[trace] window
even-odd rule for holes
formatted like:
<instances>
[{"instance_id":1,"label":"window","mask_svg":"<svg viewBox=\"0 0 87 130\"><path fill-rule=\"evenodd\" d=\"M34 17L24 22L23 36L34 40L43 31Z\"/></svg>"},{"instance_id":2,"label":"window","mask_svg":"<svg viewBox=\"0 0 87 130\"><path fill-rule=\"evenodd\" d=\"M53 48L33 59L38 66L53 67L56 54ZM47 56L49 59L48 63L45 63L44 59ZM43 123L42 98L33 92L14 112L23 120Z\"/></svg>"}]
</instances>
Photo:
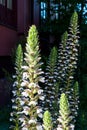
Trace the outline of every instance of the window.
<instances>
[{"instance_id":1,"label":"window","mask_svg":"<svg viewBox=\"0 0 87 130\"><path fill-rule=\"evenodd\" d=\"M17 22L17 0L0 0L0 24L2 24L13 27L16 27L16 22L17 24L16 20Z\"/></svg>"},{"instance_id":2,"label":"window","mask_svg":"<svg viewBox=\"0 0 87 130\"><path fill-rule=\"evenodd\" d=\"M7 0L7 7L8 9L12 9L12 0Z\"/></svg>"},{"instance_id":3,"label":"window","mask_svg":"<svg viewBox=\"0 0 87 130\"><path fill-rule=\"evenodd\" d=\"M3 0L0 0L0 4L7 7L8 9L12 9L12 0L5 0L7 1Z\"/></svg>"},{"instance_id":4,"label":"window","mask_svg":"<svg viewBox=\"0 0 87 130\"><path fill-rule=\"evenodd\" d=\"M48 6L47 3L45 2L41 2L41 20L45 20L48 16L47 16L49 13L52 19L55 19L53 18L58 19L58 4L55 4L50 1L49 1L48 5L49 4ZM48 7L50 8L49 12L46 11L48 11ZM51 11L51 9L52 9L52 10Z\"/></svg>"},{"instance_id":5,"label":"window","mask_svg":"<svg viewBox=\"0 0 87 130\"><path fill-rule=\"evenodd\" d=\"M56 4L55 7L55 18L58 19L58 4Z\"/></svg>"},{"instance_id":6,"label":"window","mask_svg":"<svg viewBox=\"0 0 87 130\"><path fill-rule=\"evenodd\" d=\"M4 6L5 6L5 0L0 0L0 4Z\"/></svg>"},{"instance_id":7,"label":"window","mask_svg":"<svg viewBox=\"0 0 87 130\"><path fill-rule=\"evenodd\" d=\"M41 2L41 19L46 19L46 3L45 2Z\"/></svg>"},{"instance_id":8,"label":"window","mask_svg":"<svg viewBox=\"0 0 87 130\"><path fill-rule=\"evenodd\" d=\"M83 7L82 7L81 3L78 3L77 6L78 11L83 13L80 14L82 19L81 18L80 21L83 20L81 21L85 24L87 24L87 3L85 3Z\"/></svg>"}]
</instances>

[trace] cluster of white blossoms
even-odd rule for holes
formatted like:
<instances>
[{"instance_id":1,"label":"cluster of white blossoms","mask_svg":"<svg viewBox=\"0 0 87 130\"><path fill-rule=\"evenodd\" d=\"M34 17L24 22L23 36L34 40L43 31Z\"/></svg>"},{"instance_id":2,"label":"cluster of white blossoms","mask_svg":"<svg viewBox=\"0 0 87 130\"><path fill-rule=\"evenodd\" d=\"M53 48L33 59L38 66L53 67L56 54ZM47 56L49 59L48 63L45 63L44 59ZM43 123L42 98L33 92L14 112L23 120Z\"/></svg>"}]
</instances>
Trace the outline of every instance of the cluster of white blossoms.
<instances>
[{"instance_id":1,"label":"cluster of white blossoms","mask_svg":"<svg viewBox=\"0 0 87 130\"><path fill-rule=\"evenodd\" d=\"M42 82L42 84L45 80L43 76L42 75L44 74L41 68L42 63L40 61L41 57L39 55L39 48L38 43L39 45L38 38L38 33L35 26L33 24L29 31L27 39L26 47L25 58L24 58L26 66L22 66L23 70L23 74L22 79L21 86L23 89L22 94L21 92L21 96L20 105L21 103L23 110L22 108L20 119L19 119L22 124L22 125L21 129L24 130L30 129L31 130L33 129L38 130L42 130L42 126L40 121L42 120L43 116L43 112L42 107L41 107L39 102L43 102L45 97L43 94L43 90L41 88L39 84L39 82Z\"/></svg>"},{"instance_id":2,"label":"cluster of white blossoms","mask_svg":"<svg viewBox=\"0 0 87 130\"><path fill-rule=\"evenodd\" d=\"M75 11L71 18L69 30L69 34L66 32L64 35L67 40L66 40L65 44L62 44L60 45L59 52L58 65L58 69L59 73L58 74L58 78L60 82L58 83L60 83L59 94L60 96L63 93L65 93L67 96L69 102L69 106L71 111L71 116L68 117L71 118L71 123L69 125L69 130L74 130L75 127L76 117L78 113L78 106L79 98L78 94L79 96L78 89L76 88L74 88L74 83L75 83L77 79L75 79L76 69L77 69L78 53L78 46L79 48L78 39L79 39L78 32L79 34L78 27L78 16L76 12ZM62 125L63 127L63 124L59 124L57 129L62 130L63 130ZM61 119L60 116L58 120L61 122ZM64 43L64 39L63 42Z\"/></svg>"},{"instance_id":3,"label":"cluster of white blossoms","mask_svg":"<svg viewBox=\"0 0 87 130\"><path fill-rule=\"evenodd\" d=\"M23 54L21 45L19 43L19 45L16 52L16 57L15 68L16 74L12 76L13 80L14 80L12 92L12 100L11 98L12 104L12 112L10 114L10 118L11 124L10 128L15 129L19 129L20 125L19 126L20 122L19 119L20 117L22 108L20 103L21 99L21 93L23 89L21 88L22 76L23 72L21 67L23 63Z\"/></svg>"},{"instance_id":4,"label":"cluster of white blossoms","mask_svg":"<svg viewBox=\"0 0 87 130\"><path fill-rule=\"evenodd\" d=\"M57 72L58 82L60 82L60 86L63 81L64 80L65 80L66 73L65 73L67 68L66 65L67 54L66 53L66 47L68 36L67 30L62 36L61 41L61 43L58 50L58 59L57 68L58 74Z\"/></svg>"},{"instance_id":5,"label":"cluster of white blossoms","mask_svg":"<svg viewBox=\"0 0 87 130\"><path fill-rule=\"evenodd\" d=\"M45 80L45 85L44 90L46 97L46 99L44 103L44 110L49 110L51 112L53 123L57 124L56 123L56 121L58 114L58 90L57 77L55 73L56 73L57 69L57 63L58 51L56 47L53 47L50 53L47 66L46 65Z\"/></svg>"}]
</instances>

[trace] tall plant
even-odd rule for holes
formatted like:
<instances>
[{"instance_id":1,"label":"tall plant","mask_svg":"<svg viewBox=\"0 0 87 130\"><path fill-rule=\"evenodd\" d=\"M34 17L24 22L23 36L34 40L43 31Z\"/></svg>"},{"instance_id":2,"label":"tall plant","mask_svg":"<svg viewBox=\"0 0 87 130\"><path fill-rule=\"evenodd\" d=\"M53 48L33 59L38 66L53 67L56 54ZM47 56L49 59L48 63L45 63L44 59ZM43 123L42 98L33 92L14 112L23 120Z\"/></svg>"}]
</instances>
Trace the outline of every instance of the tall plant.
<instances>
[{"instance_id":1,"label":"tall plant","mask_svg":"<svg viewBox=\"0 0 87 130\"><path fill-rule=\"evenodd\" d=\"M74 98L75 94L75 88L73 87L76 79L75 78L77 66L78 56L78 49L79 45L78 42L79 38L78 33L79 35L78 22L78 14L75 12L74 12L71 18L70 23L69 31L68 35L67 33L63 34L67 37L62 36L65 37L62 39L67 39L64 41L66 41L65 48L62 46L64 45L60 46L60 48L58 61L58 77L60 85L59 91L61 95L61 93L66 93L69 101L72 117L72 123L74 126L75 121L76 121L75 117L77 116L74 114L78 112L74 110L76 109L72 109L75 107L75 102ZM61 40L63 41L65 40ZM77 106L78 108L78 105Z\"/></svg>"},{"instance_id":2,"label":"tall plant","mask_svg":"<svg viewBox=\"0 0 87 130\"><path fill-rule=\"evenodd\" d=\"M68 38L68 33L66 30L64 34L63 34L61 39L61 43L58 50L59 52L58 53L58 57L57 70L58 71L57 76L58 79L57 79L60 85L61 85L63 81L65 76L65 72L66 66L65 67L66 61L66 46Z\"/></svg>"},{"instance_id":3,"label":"tall plant","mask_svg":"<svg viewBox=\"0 0 87 130\"><path fill-rule=\"evenodd\" d=\"M22 68L24 68L24 72L26 75L26 79L24 78L22 83L21 85L23 88L24 89L22 93L22 101L26 102L22 105L23 109L22 113L23 113L20 119L20 120L22 123L22 128L20 129L25 130L26 128L26 130L30 129L28 130L37 130L42 129L42 127L38 119L38 118L42 118L42 109L39 104L38 105L39 100L44 100L43 90L40 88L39 83L40 82L44 82L44 77L40 76L44 73L43 72L41 68L42 63L41 63L40 59L41 60L40 54L39 47L38 32L35 25L32 25L28 33L27 41L26 46L25 59L25 63L26 65Z\"/></svg>"},{"instance_id":4,"label":"tall plant","mask_svg":"<svg viewBox=\"0 0 87 130\"><path fill-rule=\"evenodd\" d=\"M10 116L10 120L12 125L9 127L13 130L19 130L20 128L20 124L19 119L21 112L22 109L21 104L23 102L19 102L21 101L21 94L22 90L21 85L22 79L23 69L22 71L23 59L23 54L21 45L19 44L17 49L16 52L15 68L16 73L17 74L13 75L14 80L15 80L13 85L13 89L12 92L13 96L11 102L12 100L12 112L10 114L11 118Z\"/></svg>"},{"instance_id":5,"label":"tall plant","mask_svg":"<svg viewBox=\"0 0 87 130\"><path fill-rule=\"evenodd\" d=\"M62 95L61 93L60 101L59 110L60 108L59 112L59 116L58 120L59 124L58 125L57 130L70 130L70 123L72 119L70 116L71 112L69 106L69 104L67 96L63 93Z\"/></svg>"},{"instance_id":6,"label":"tall plant","mask_svg":"<svg viewBox=\"0 0 87 130\"><path fill-rule=\"evenodd\" d=\"M78 25L78 14L75 12L74 12L71 18L70 22L69 33L65 32L62 38L61 42L62 44L60 45L58 63L58 73L59 71L58 75L59 81L62 80L62 85L63 83L64 87L67 87L67 89L74 84L73 83L72 81L74 81L73 78L74 80L74 75L76 71L77 66L78 54L78 45L79 47L78 40L79 39L78 32L79 34ZM64 89L63 91L65 91ZM64 39L66 40L63 40ZM64 43L66 44L63 44Z\"/></svg>"},{"instance_id":7,"label":"tall plant","mask_svg":"<svg viewBox=\"0 0 87 130\"><path fill-rule=\"evenodd\" d=\"M67 68L65 72L66 77L65 80L64 85L65 83L65 90L68 96L71 106L73 105L71 99L73 98L73 94L74 88L73 90L73 85L76 79L75 78L75 73L77 68L78 54L78 46L79 46L78 42L79 38L78 33L79 35L78 22L78 16L77 12L74 12L71 18L70 23L69 32L68 37L69 35L66 48L67 57L66 62L66 66ZM75 116L73 112L73 109L71 108L73 119Z\"/></svg>"},{"instance_id":8,"label":"tall plant","mask_svg":"<svg viewBox=\"0 0 87 130\"><path fill-rule=\"evenodd\" d=\"M46 97L44 108L45 110L49 110L50 111L52 115L55 115L53 116L52 116L54 121L55 121L58 115L58 87L59 87L57 83L57 82L56 78L57 79L56 75L57 71L57 62L58 52L56 47L53 47L50 53L47 66L46 68L45 79L46 79L45 82L45 90L44 90Z\"/></svg>"}]
</instances>

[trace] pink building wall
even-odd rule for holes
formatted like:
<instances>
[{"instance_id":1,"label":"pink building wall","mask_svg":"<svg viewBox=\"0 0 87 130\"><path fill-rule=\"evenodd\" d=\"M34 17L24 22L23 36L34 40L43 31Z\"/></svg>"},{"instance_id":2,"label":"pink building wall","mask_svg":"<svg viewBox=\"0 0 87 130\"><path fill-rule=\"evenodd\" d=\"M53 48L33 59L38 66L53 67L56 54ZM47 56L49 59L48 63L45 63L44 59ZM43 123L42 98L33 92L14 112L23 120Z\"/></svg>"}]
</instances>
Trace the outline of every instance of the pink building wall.
<instances>
[{"instance_id":1,"label":"pink building wall","mask_svg":"<svg viewBox=\"0 0 87 130\"><path fill-rule=\"evenodd\" d=\"M21 36L26 35L27 35L27 33L31 25L34 24L37 26L39 25L39 5L37 4L37 0L34 0L33 6L33 10L31 6L32 0L17 0L17 29L15 30L7 27L3 25L0 25L0 56L7 56L11 55L12 51L12 49L14 49L16 43Z\"/></svg>"},{"instance_id":2,"label":"pink building wall","mask_svg":"<svg viewBox=\"0 0 87 130\"><path fill-rule=\"evenodd\" d=\"M15 44L17 41L17 32L4 26L1 26L0 24L0 56L6 56L11 55L12 51L13 47L14 49Z\"/></svg>"}]
</instances>

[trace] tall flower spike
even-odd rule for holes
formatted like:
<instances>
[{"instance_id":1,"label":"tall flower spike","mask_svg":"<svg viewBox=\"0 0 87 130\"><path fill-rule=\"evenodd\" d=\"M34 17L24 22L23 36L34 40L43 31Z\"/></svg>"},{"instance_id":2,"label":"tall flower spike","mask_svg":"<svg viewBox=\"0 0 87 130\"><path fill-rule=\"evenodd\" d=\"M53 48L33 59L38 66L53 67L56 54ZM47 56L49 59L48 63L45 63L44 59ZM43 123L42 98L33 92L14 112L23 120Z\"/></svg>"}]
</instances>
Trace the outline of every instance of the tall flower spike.
<instances>
[{"instance_id":1,"label":"tall flower spike","mask_svg":"<svg viewBox=\"0 0 87 130\"><path fill-rule=\"evenodd\" d=\"M39 122L38 118L42 118L42 109L38 103L39 100L43 101L44 100L43 91L40 87L39 84L39 82L44 82L44 78L42 76L43 72L41 68L42 63L40 61L41 58L39 53L40 51L39 52L39 47L38 32L35 25L32 25L28 33L27 41L26 46L25 58L25 62L26 66L22 67L24 68L24 73L26 73L27 78L23 79L23 81L21 85L24 87L24 92L23 90L22 97L23 95L22 101L26 102L25 103L23 106L23 110L22 112L23 114L21 118L20 119L21 123L22 121L22 130L26 129L33 130L39 130L39 128L42 129L42 127Z\"/></svg>"},{"instance_id":2,"label":"tall flower spike","mask_svg":"<svg viewBox=\"0 0 87 130\"><path fill-rule=\"evenodd\" d=\"M75 11L71 18L69 30L69 34L67 35L69 35L66 48L67 59L66 60L66 66L67 68L65 74L66 72L65 86L67 91L71 93L71 91L70 91L74 82L74 75L76 71L77 66L78 54L78 44L79 46L78 41L79 38L78 33L79 33L78 28L78 15Z\"/></svg>"},{"instance_id":3,"label":"tall flower spike","mask_svg":"<svg viewBox=\"0 0 87 130\"><path fill-rule=\"evenodd\" d=\"M13 130L17 130L20 129L20 124L19 119L21 112L22 108L20 103L21 97L21 89L22 75L23 71L21 67L23 64L23 54L21 45L19 43L17 50L16 49L16 54L15 67L16 73L13 77L15 81L13 85L13 90L12 91L13 95L12 102L12 111L10 115L11 115L10 120L11 121L13 122L11 124L14 124L10 126L12 127L9 127Z\"/></svg>"},{"instance_id":4,"label":"tall flower spike","mask_svg":"<svg viewBox=\"0 0 87 130\"><path fill-rule=\"evenodd\" d=\"M52 130L53 127L51 115L49 111L45 111L44 113L43 120L43 124L44 130Z\"/></svg>"},{"instance_id":5,"label":"tall flower spike","mask_svg":"<svg viewBox=\"0 0 87 130\"><path fill-rule=\"evenodd\" d=\"M59 123L57 129L58 130L70 130L70 125L71 119L70 114L71 114L69 106L69 103L66 95L63 93L62 95L61 93L60 102L59 109L60 107L58 121Z\"/></svg>"},{"instance_id":6,"label":"tall flower spike","mask_svg":"<svg viewBox=\"0 0 87 130\"><path fill-rule=\"evenodd\" d=\"M65 50L68 37L68 35L67 31L62 35L61 42L61 43L59 47L59 50L58 55L59 53L58 58L58 65L57 63L58 69L57 67L58 73L58 77L57 75L58 81L60 85L60 87L62 83L65 78L65 71L66 67L65 69L66 65L66 58L67 58L66 54L66 50Z\"/></svg>"},{"instance_id":7,"label":"tall flower spike","mask_svg":"<svg viewBox=\"0 0 87 130\"><path fill-rule=\"evenodd\" d=\"M45 77L46 81L45 79L45 92L44 90L46 97L46 99L44 109L46 110L50 109L49 110L53 116L54 120L56 120L58 111L58 99L57 101L58 97L58 87L59 87L57 83L56 82L56 77L57 79L56 75L57 71L56 73L57 69L56 70L57 65L57 54L58 56L57 52L57 48L55 47L53 47L51 51L49 56L48 63L46 70Z\"/></svg>"},{"instance_id":8,"label":"tall flower spike","mask_svg":"<svg viewBox=\"0 0 87 130\"><path fill-rule=\"evenodd\" d=\"M78 52L78 44L79 46L78 41L79 38L78 33L79 33L78 28L78 14L75 12L74 12L71 18L70 23L69 31L67 44L66 47L66 57L67 55L66 62L66 68L67 68L65 72L66 78L67 79L73 80L71 79L73 79L72 75L73 76L75 71L77 67ZM67 82L69 81L64 80ZM65 86L67 86L66 84Z\"/></svg>"},{"instance_id":9,"label":"tall flower spike","mask_svg":"<svg viewBox=\"0 0 87 130\"><path fill-rule=\"evenodd\" d=\"M75 81L75 78L74 78L77 67L78 53L78 45L79 47L78 40L79 39L78 32L79 34L78 27L78 14L75 12L74 12L71 18L70 23L68 38L66 46L65 50L66 48L66 57L67 55L65 67L66 68L65 71L65 78L63 83L64 85L64 91L67 95L70 105L71 106L73 106L73 102L71 101L73 98L73 85ZM72 111L73 109L71 108L72 116L74 119L74 113ZM73 124L74 124L73 120L72 123Z\"/></svg>"}]
</instances>

